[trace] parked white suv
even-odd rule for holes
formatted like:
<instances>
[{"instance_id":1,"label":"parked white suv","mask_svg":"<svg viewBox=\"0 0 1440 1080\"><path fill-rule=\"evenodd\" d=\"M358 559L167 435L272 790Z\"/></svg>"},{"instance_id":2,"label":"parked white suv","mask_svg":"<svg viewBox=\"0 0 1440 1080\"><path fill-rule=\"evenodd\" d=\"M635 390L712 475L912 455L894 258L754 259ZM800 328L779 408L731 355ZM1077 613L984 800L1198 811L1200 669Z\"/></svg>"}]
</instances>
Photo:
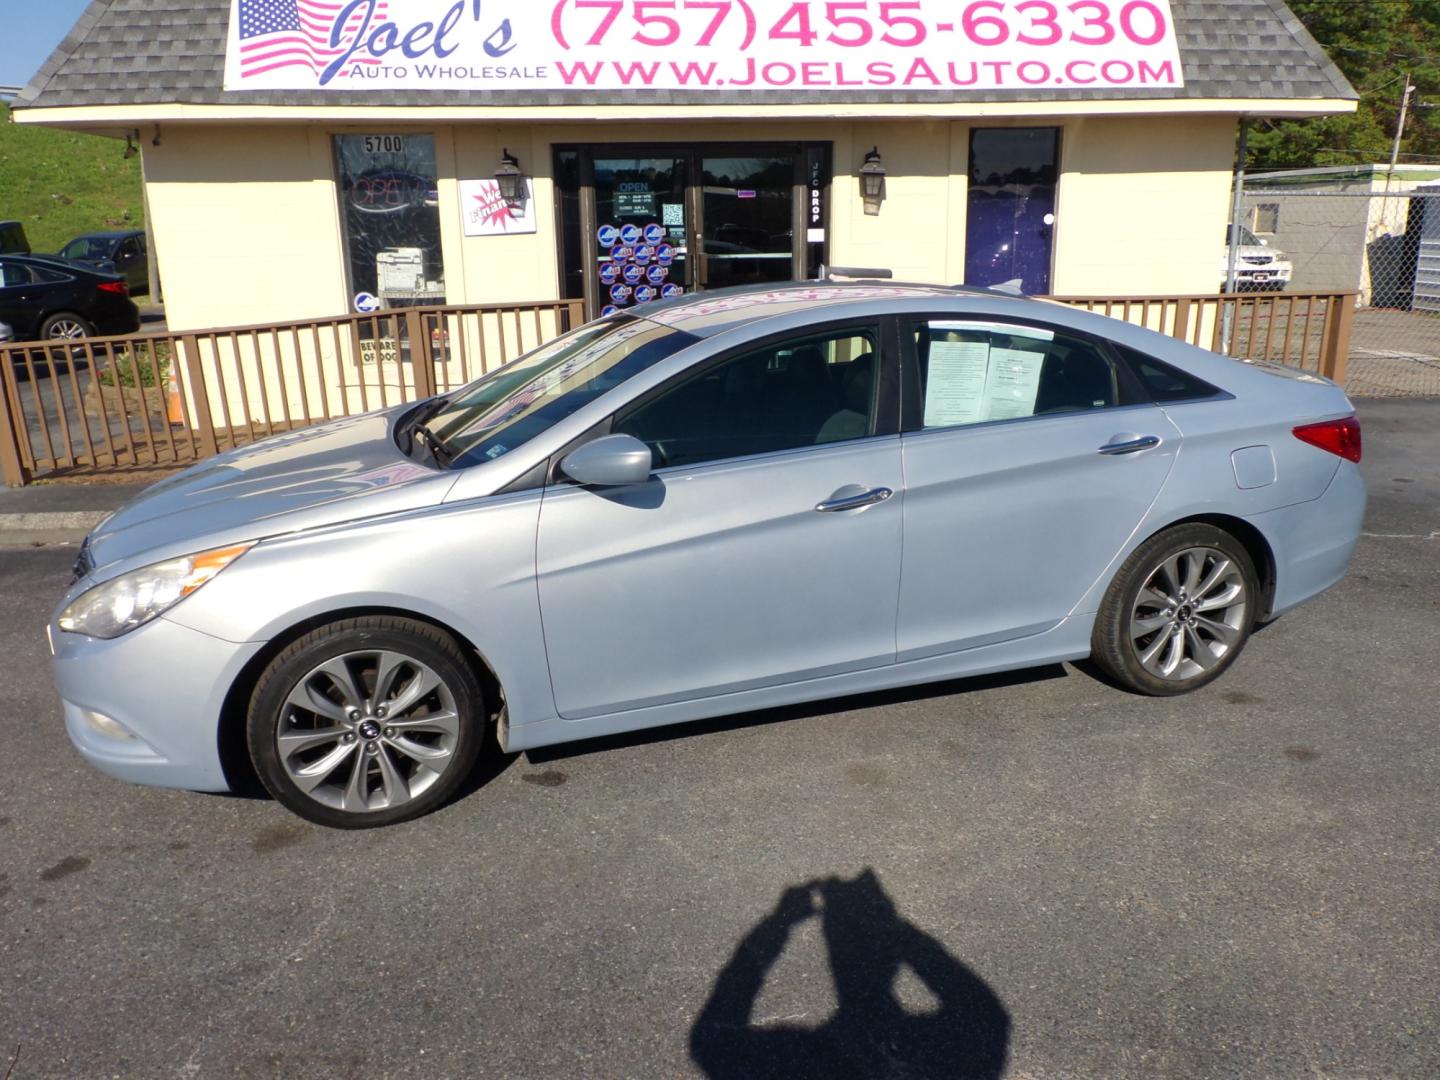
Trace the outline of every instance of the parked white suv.
<instances>
[{"instance_id":1,"label":"parked white suv","mask_svg":"<svg viewBox=\"0 0 1440 1080\"><path fill-rule=\"evenodd\" d=\"M1270 249L1267 242L1242 225L1240 229L1235 278L1237 291L1281 291L1289 284L1293 270L1292 263L1283 252ZM1232 239L1228 225L1220 262L1220 291L1226 291L1228 280L1229 245Z\"/></svg>"}]
</instances>

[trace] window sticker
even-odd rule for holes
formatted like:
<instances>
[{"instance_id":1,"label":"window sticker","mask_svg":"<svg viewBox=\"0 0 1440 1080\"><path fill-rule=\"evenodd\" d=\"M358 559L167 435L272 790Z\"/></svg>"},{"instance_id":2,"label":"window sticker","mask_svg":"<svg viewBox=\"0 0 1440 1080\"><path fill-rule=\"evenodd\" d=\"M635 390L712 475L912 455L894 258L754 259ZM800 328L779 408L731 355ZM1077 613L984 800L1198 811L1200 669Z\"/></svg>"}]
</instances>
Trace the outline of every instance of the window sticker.
<instances>
[{"instance_id":1,"label":"window sticker","mask_svg":"<svg viewBox=\"0 0 1440 1080\"><path fill-rule=\"evenodd\" d=\"M925 427L945 427L1033 415L1041 373L1054 334L1048 331L1005 324L935 322L927 325L930 337L924 420Z\"/></svg>"}]
</instances>

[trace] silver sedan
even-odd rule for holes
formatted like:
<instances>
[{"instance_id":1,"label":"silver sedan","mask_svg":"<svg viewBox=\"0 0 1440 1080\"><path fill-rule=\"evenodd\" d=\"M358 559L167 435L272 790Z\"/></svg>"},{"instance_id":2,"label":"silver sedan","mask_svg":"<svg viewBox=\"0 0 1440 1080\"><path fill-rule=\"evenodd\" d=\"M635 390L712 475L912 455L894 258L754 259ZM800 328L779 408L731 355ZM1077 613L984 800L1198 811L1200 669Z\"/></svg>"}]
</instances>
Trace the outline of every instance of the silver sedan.
<instances>
[{"instance_id":1,"label":"silver sedan","mask_svg":"<svg viewBox=\"0 0 1440 1080\"><path fill-rule=\"evenodd\" d=\"M1236 660L1252 630L1338 582L1353 555L1364 507L1359 428L1345 393L1323 378L1265 364L1243 364L1096 314L981 291L860 283L800 285L690 297L591 322L449 396L299 431L210 459L153 487L93 532L49 631L67 728L76 748L100 770L134 782L223 791L251 772L291 811L331 827L373 827L420 815L448 799L474 767L490 727L508 751L779 705L1092 656L1110 677L1136 693L1177 694L1208 684Z\"/></svg>"}]
</instances>

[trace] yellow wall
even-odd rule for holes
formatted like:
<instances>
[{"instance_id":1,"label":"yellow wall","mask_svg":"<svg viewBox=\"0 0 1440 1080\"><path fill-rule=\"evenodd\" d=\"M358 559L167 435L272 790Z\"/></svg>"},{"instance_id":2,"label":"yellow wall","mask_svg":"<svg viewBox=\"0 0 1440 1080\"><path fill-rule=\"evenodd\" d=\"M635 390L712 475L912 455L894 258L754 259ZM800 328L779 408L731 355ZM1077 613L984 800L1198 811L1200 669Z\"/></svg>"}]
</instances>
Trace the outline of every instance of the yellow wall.
<instances>
[{"instance_id":1,"label":"yellow wall","mask_svg":"<svg viewBox=\"0 0 1440 1080\"><path fill-rule=\"evenodd\" d=\"M323 130L302 127L228 128L214 126L162 129L158 148L143 138L150 211L170 327L180 329L241 325L338 314L346 309L343 260L329 139Z\"/></svg>"},{"instance_id":2,"label":"yellow wall","mask_svg":"<svg viewBox=\"0 0 1440 1080\"><path fill-rule=\"evenodd\" d=\"M1228 218L1236 122L1228 117L1124 118L1091 117L1069 121L1062 132L1062 176L1059 195L1053 292L1066 295L1150 295L1215 293L1219 287L1219 268L1224 249L1224 226Z\"/></svg>"},{"instance_id":3,"label":"yellow wall","mask_svg":"<svg viewBox=\"0 0 1440 1080\"><path fill-rule=\"evenodd\" d=\"M349 303L330 140L333 133L426 131L435 135L448 299L453 304L553 299L559 288L550 148L555 144L604 142L819 141L834 144L829 256L831 264L888 267L901 279L954 284L963 281L969 120L802 120L429 125L171 125L156 148L143 139L153 225L170 324L178 330L341 315ZM985 126L1062 126L1053 292L1075 294L1213 293L1227 203L1235 123L1233 116L1090 117L984 120ZM456 181L492 176L503 148L511 149L534 182L538 233L524 236L464 238ZM857 170L871 146L879 147L887 172L887 198L878 217L864 215Z\"/></svg>"}]
</instances>

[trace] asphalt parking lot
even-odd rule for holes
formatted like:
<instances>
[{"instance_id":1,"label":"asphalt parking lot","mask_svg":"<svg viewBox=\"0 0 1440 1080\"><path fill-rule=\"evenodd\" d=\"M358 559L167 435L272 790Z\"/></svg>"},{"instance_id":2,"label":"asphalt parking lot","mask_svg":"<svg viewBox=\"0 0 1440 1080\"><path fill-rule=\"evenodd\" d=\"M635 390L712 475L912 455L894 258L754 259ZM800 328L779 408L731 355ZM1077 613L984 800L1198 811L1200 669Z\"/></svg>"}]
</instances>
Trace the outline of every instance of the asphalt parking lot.
<instances>
[{"instance_id":1,"label":"asphalt parking lot","mask_svg":"<svg viewBox=\"0 0 1440 1080\"><path fill-rule=\"evenodd\" d=\"M1372 509L1355 565L1340 587L1260 633L1224 680L1185 699L1131 697L1069 666L853 699L493 762L470 794L429 818L381 832L346 834L310 827L267 800L139 789L94 774L68 747L47 670L42 625L67 578L73 547L0 549L0 1077L390 1076L405 1077L1225 1077L1408 1078L1440 1076L1440 798L1440 400L1362 402Z\"/></svg>"}]
</instances>

